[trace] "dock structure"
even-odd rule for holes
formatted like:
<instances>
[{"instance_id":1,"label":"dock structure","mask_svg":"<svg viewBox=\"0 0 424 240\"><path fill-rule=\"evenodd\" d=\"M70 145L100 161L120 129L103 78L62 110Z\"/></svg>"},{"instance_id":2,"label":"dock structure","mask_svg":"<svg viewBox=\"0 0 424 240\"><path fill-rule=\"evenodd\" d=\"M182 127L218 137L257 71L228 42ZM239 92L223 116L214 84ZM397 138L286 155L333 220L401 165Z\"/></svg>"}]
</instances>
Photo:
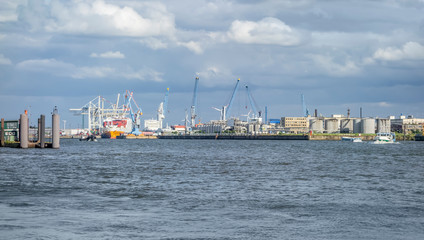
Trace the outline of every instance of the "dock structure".
<instances>
[{"instance_id":1,"label":"dock structure","mask_svg":"<svg viewBox=\"0 0 424 240\"><path fill-rule=\"evenodd\" d=\"M4 147L5 145L5 138L4 133L5 125L4 118L1 118L1 128L0 132L1 130L0 139L0 147Z\"/></svg>"},{"instance_id":2,"label":"dock structure","mask_svg":"<svg viewBox=\"0 0 424 240\"><path fill-rule=\"evenodd\" d=\"M208 134L201 134L197 135L166 135L158 136L158 139L191 139L196 140L205 139L228 140L307 140L309 139L308 135L248 135L240 134L242 135L234 134L218 134L214 135Z\"/></svg>"},{"instance_id":3,"label":"dock structure","mask_svg":"<svg viewBox=\"0 0 424 240\"><path fill-rule=\"evenodd\" d=\"M46 142L45 133L45 116L42 114L38 120L38 138L36 142L31 142L29 139L29 123L28 114L26 110L24 114L21 114L19 120L5 121L3 117L1 120L0 143L0 147L7 147L27 149L28 148L49 148L60 149L60 117L57 111L56 107L52 116L52 143Z\"/></svg>"}]
</instances>

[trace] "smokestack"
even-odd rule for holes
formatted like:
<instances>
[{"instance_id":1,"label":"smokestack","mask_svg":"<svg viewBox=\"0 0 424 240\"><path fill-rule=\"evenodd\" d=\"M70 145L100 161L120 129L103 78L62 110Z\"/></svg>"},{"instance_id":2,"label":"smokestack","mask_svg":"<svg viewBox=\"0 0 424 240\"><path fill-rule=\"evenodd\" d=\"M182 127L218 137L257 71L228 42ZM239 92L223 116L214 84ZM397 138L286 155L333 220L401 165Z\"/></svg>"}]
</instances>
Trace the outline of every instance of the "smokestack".
<instances>
[{"instance_id":1,"label":"smokestack","mask_svg":"<svg viewBox=\"0 0 424 240\"><path fill-rule=\"evenodd\" d=\"M362 120L362 107L360 107L360 117Z\"/></svg>"}]
</instances>

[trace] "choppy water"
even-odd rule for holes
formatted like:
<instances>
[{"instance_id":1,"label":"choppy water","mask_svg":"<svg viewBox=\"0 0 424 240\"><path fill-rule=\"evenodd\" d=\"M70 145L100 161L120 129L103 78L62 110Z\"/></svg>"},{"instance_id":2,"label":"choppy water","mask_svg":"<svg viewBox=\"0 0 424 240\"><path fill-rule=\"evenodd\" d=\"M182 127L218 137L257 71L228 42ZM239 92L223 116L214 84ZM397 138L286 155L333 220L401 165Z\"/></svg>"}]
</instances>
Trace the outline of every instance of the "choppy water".
<instances>
[{"instance_id":1,"label":"choppy water","mask_svg":"<svg viewBox=\"0 0 424 240\"><path fill-rule=\"evenodd\" d=\"M301 141L239 141L199 140L101 140L97 142L84 142L70 139L61 141L61 149L20 149L0 148L0 239L424 239L424 142L405 142L395 145L373 145L364 143Z\"/></svg>"}]
</instances>

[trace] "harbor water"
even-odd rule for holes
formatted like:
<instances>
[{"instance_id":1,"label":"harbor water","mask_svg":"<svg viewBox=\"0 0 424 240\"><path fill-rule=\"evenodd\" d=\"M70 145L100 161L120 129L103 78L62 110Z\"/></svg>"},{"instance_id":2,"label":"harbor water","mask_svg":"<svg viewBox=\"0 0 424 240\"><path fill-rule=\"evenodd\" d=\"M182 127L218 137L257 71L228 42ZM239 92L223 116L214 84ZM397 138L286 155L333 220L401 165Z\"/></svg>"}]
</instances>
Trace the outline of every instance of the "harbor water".
<instances>
[{"instance_id":1,"label":"harbor water","mask_svg":"<svg viewBox=\"0 0 424 240\"><path fill-rule=\"evenodd\" d=\"M26 149L0 148L0 239L424 239L424 142L408 142L380 145L336 141L178 140L117 140L101 139L97 142L83 142L73 139L62 139L59 149Z\"/></svg>"}]
</instances>

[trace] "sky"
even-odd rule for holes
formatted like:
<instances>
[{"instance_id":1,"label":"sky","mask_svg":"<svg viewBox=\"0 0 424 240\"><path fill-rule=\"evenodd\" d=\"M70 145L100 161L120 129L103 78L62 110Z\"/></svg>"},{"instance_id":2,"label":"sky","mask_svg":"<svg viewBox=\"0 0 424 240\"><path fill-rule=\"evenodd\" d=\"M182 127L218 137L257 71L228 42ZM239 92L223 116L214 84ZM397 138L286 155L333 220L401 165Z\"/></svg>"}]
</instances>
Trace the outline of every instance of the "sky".
<instances>
[{"instance_id":1,"label":"sky","mask_svg":"<svg viewBox=\"0 0 424 240\"><path fill-rule=\"evenodd\" d=\"M302 116L301 94L303 93L307 107L311 113L316 109L320 115L346 114L349 107L352 117L359 117L359 109L363 108L363 116L380 117L407 115L424 118L424 0L265 0L261 1L245 0L169 0L155 1L113 0L0 0L0 117L10 120L17 119L25 109L29 110L31 122L35 124L40 114L49 115L56 105L61 116L61 127L72 128L81 127L81 117L70 112L69 108L79 108L98 96L113 102L127 90L134 91L134 98L143 111L143 120L156 118L157 108L164 99L166 88L170 88L166 123L181 124L192 103L195 76L199 76L197 109L198 120L204 122L221 117L213 108L227 105L236 82L240 77L240 86L230 114L243 118L251 108L244 89L247 84L258 108L264 111L266 105L269 119L287 116Z\"/></svg>"}]
</instances>

